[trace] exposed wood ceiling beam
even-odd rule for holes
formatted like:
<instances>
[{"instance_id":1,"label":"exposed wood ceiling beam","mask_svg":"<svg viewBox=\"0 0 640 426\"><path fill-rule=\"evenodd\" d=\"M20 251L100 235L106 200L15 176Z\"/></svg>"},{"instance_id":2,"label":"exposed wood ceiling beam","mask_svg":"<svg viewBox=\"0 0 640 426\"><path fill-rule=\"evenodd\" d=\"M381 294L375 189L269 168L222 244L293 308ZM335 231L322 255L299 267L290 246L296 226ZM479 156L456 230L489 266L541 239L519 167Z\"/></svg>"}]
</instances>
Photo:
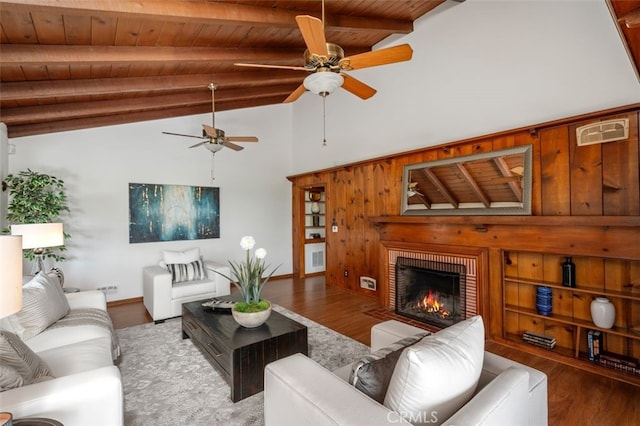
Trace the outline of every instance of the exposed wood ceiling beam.
<instances>
[{"instance_id":1,"label":"exposed wood ceiling beam","mask_svg":"<svg viewBox=\"0 0 640 426\"><path fill-rule=\"evenodd\" d=\"M415 196L416 196L420 199L422 204L427 208L431 208L431 204L430 200L428 200L426 196L419 192L416 192Z\"/></svg>"},{"instance_id":2,"label":"exposed wood ceiling beam","mask_svg":"<svg viewBox=\"0 0 640 426\"><path fill-rule=\"evenodd\" d=\"M2 85L0 92L0 119L8 124L10 137L125 123L158 118L195 114L211 111L209 83L215 82L218 86L216 110L256 106L281 103L302 81L307 74L306 70L240 69L232 64L238 62L303 67L305 43L295 18L300 15L322 16L321 0L292 1L279 0L0 0L2 15L0 66ZM413 21L444 2L444 0L405 0L397 2L328 0L324 20L324 29L328 39L340 45L346 57L370 51L375 44L393 34L406 34L413 31ZM246 97L224 97L228 92L242 89Z\"/></svg>"},{"instance_id":3,"label":"exposed wood ceiling beam","mask_svg":"<svg viewBox=\"0 0 640 426\"><path fill-rule=\"evenodd\" d=\"M625 24L627 28L636 28L640 27L640 8L630 11L619 18L617 22L621 22Z\"/></svg>"},{"instance_id":4,"label":"exposed wood ceiling beam","mask_svg":"<svg viewBox=\"0 0 640 426\"><path fill-rule=\"evenodd\" d=\"M47 105L14 108L2 111L1 120L8 125L23 125L31 122L64 120L76 118L90 117L102 115L110 115L140 111L148 111L176 107L200 105L208 105L208 109L211 110L211 97L210 93L191 93L175 95L151 96L94 102L80 102L57 105L55 109ZM237 89L222 91L216 97L216 110L219 102L266 97L280 96L284 97L294 90L297 84L288 84L265 88Z\"/></svg>"},{"instance_id":5,"label":"exposed wood ceiling beam","mask_svg":"<svg viewBox=\"0 0 640 426\"><path fill-rule=\"evenodd\" d=\"M32 99L37 96L38 100L45 104L48 98L55 98L60 101L70 97L118 94L126 93L132 95L153 93L155 91L178 91L203 89L204 94L209 92L208 84L212 82L216 83L219 92L229 89L269 86L275 84L300 83L306 74L293 71L257 71L253 72L245 72L170 76L125 78L83 79L61 80L54 83L50 81L20 82L2 82L2 104L24 100Z\"/></svg>"},{"instance_id":6,"label":"exposed wood ceiling beam","mask_svg":"<svg viewBox=\"0 0 640 426\"><path fill-rule=\"evenodd\" d=\"M499 157L494 159L494 162L504 177L512 177L515 175L511 171L508 165L504 159L504 157ZM517 181L509 181L508 184L518 201L522 203L522 196L523 198L522 189L519 180Z\"/></svg>"},{"instance_id":7,"label":"exposed wood ceiling beam","mask_svg":"<svg viewBox=\"0 0 640 426\"><path fill-rule=\"evenodd\" d=\"M423 172L427 178L431 181L444 198L455 208L458 208L459 203L438 177L429 169L425 168Z\"/></svg>"},{"instance_id":8,"label":"exposed wood ceiling beam","mask_svg":"<svg viewBox=\"0 0 640 426\"><path fill-rule=\"evenodd\" d=\"M202 105L172 108L164 110L154 111L127 112L115 115L63 120L52 122L44 122L28 125L17 125L9 127L9 138L16 138L33 135L44 134L112 125L115 121L121 124L200 114L211 112L211 105ZM216 101L216 112L222 111L240 109L248 106L253 107L278 103L282 102L284 96L277 95L269 97L247 100Z\"/></svg>"},{"instance_id":9,"label":"exposed wood ceiling beam","mask_svg":"<svg viewBox=\"0 0 640 426\"><path fill-rule=\"evenodd\" d=\"M490 201L483 191L464 165L465 164L457 163L456 166L458 170L470 186L472 190L480 200L486 208L489 208L491 203Z\"/></svg>"},{"instance_id":10,"label":"exposed wood ceiling beam","mask_svg":"<svg viewBox=\"0 0 640 426\"><path fill-rule=\"evenodd\" d=\"M4 44L2 48L2 65L60 65L77 63L86 65L105 64L119 64L189 62L229 62L264 61L289 63L303 60L299 49L212 48L190 47L152 47L130 46L91 46Z\"/></svg>"},{"instance_id":11,"label":"exposed wood ceiling beam","mask_svg":"<svg viewBox=\"0 0 640 426\"><path fill-rule=\"evenodd\" d=\"M169 0L146 2L131 0L54 0L26 0L16 1L0 0L0 5L10 6L12 10L28 10L32 5L62 13L71 9L75 15L95 15L119 17L124 14L130 18L159 19L166 21L234 25L245 25L265 27L286 27L297 28L295 17L301 13L293 11L263 7L207 2L203 3ZM385 33L398 33L407 34L413 31L413 21L378 18L357 18L346 16L327 14L325 29L329 31L379 31Z\"/></svg>"}]
</instances>

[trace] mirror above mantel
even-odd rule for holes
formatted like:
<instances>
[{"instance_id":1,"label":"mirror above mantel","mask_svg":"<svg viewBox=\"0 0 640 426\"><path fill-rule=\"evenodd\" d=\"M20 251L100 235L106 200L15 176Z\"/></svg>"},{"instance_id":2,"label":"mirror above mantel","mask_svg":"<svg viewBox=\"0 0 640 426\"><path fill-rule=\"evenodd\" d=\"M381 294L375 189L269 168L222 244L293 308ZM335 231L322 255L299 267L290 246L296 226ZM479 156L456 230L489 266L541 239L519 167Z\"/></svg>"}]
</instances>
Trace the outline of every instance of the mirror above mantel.
<instances>
[{"instance_id":1,"label":"mirror above mantel","mask_svg":"<svg viewBox=\"0 0 640 426\"><path fill-rule=\"evenodd\" d=\"M430 216L447 215L531 215L532 163L532 145L517 147L465 156L408 165L404 166L403 173L402 215L425 215Z\"/></svg>"}]
</instances>

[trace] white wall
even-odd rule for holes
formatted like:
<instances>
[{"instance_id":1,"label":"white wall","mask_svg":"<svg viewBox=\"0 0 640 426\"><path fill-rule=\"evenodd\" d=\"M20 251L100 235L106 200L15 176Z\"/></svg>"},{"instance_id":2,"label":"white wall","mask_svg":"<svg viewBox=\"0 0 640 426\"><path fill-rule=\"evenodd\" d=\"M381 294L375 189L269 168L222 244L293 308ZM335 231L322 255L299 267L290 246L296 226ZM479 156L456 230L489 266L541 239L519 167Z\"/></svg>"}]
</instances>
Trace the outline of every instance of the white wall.
<instances>
[{"instance_id":1,"label":"white wall","mask_svg":"<svg viewBox=\"0 0 640 426\"><path fill-rule=\"evenodd\" d=\"M382 42L379 47L409 42L414 50L413 61L351 72L353 76L378 89L377 95L365 102L341 89L327 98L327 147L322 148L322 113L320 97L308 93L293 104L218 113L216 123L230 135L257 135L261 142L247 145L243 152L223 151L216 155L216 179L212 186L221 187L221 239L141 244L128 244L128 209L127 186L128 182L197 185L211 185L209 152L204 149L186 149L194 140L162 135L161 130L199 135L201 123L210 123L210 115L204 115L14 139L18 152L9 158L9 171L14 173L27 168L54 175L66 180L72 212L66 228L74 237L69 241L69 260L62 265L69 285L86 289L111 285L120 286L113 300L141 296L141 266L157 262L161 249L184 249L198 244L207 258L222 260L240 258L239 240L243 234L253 235L269 252L268 261L281 265L278 274L291 273L291 193L287 175L442 143L594 111L640 102L640 86L604 2L600 0L568 1L507 1L471 0L461 3L449 1L415 23L414 33Z\"/></svg>"},{"instance_id":2,"label":"white wall","mask_svg":"<svg viewBox=\"0 0 640 426\"><path fill-rule=\"evenodd\" d=\"M254 235L258 246L268 249L267 261L275 266L281 264L278 274L291 273L291 189L286 177L291 168L291 115L289 106L276 106L216 113L216 124L229 135L256 135L260 143L238 143L246 148L238 153L226 148L215 155L215 181L211 180L211 154L203 147L187 149L198 140L160 134L165 131L198 135L201 131L201 123L211 123L210 114L30 137L15 138L10 141L17 146L17 154L9 157L10 173L29 169L57 176L65 181L71 213L65 220L65 230L73 236L68 242L68 259L61 265L68 286L90 289L105 286L118 286L118 294L108 294L110 301L142 296L142 266L157 263L163 249L177 250L198 246L206 259L216 260L226 263L228 259L241 260L243 253L238 243L243 235ZM130 182L212 186L220 188L221 216L221 235L219 239L188 241L129 244L128 223L128 186ZM25 264L25 271L30 271L30 265Z\"/></svg>"},{"instance_id":3,"label":"white wall","mask_svg":"<svg viewBox=\"0 0 640 426\"><path fill-rule=\"evenodd\" d=\"M606 4L600 0L563 1L539 0L469 0L462 3L448 1L417 21L412 34L387 40L377 48L409 43L414 50L412 61L349 72L355 77L377 89L378 93L369 100L364 101L341 89L327 97L327 147L322 148L322 102L319 96L307 93L293 105L294 174L384 155L429 146L599 110L640 102L640 87Z\"/></svg>"}]
</instances>

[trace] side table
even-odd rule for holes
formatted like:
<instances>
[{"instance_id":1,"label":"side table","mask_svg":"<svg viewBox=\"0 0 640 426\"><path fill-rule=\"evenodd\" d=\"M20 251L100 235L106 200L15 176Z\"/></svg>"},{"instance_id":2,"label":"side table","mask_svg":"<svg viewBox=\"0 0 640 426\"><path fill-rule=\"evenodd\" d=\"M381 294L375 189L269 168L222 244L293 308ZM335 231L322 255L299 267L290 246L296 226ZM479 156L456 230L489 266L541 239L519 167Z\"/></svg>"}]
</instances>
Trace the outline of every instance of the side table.
<instances>
[{"instance_id":1,"label":"side table","mask_svg":"<svg viewBox=\"0 0 640 426\"><path fill-rule=\"evenodd\" d=\"M35 418L25 418L13 420L13 425L16 426L65 426L60 422L52 419L44 418L39 418L33 417Z\"/></svg>"}]
</instances>

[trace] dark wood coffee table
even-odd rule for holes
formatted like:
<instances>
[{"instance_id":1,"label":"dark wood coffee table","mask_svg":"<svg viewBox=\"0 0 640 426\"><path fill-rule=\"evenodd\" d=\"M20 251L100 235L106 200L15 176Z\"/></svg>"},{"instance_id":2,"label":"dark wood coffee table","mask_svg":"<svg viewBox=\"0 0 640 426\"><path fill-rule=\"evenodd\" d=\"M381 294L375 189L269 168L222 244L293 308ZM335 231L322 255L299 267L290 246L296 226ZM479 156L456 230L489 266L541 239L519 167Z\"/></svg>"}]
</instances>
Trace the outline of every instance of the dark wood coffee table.
<instances>
[{"instance_id":1,"label":"dark wood coffee table","mask_svg":"<svg viewBox=\"0 0 640 426\"><path fill-rule=\"evenodd\" d=\"M201 305L205 300L182 304L182 339L190 338L213 367L218 371L231 387L231 401L236 402L264 390L264 368L268 363L299 352L308 355L308 342L307 327L273 310L266 323L257 328L247 329L237 324L228 310L212 310Z\"/></svg>"}]
</instances>

